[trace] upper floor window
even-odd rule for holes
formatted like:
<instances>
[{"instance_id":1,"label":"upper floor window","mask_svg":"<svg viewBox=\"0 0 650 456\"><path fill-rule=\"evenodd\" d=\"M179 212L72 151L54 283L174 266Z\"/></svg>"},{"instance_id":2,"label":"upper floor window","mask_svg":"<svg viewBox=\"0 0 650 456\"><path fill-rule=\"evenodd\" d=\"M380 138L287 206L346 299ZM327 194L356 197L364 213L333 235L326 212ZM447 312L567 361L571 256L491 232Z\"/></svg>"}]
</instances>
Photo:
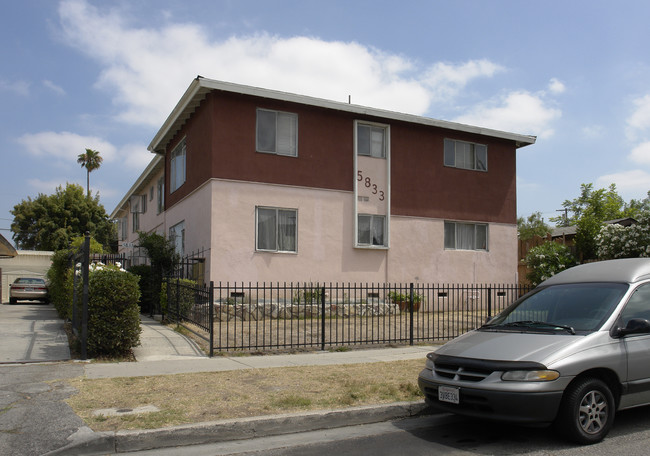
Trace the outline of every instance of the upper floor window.
<instances>
[{"instance_id":1,"label":"upper floor window","mask_svg":"<svg viewBox=\"0 0 650 456\"><path fill-rule=\"evenodd\" d=\"M158 179L157 184L157 214L163 213L164 209L164 177L162 177Z\"/></svg>"},{"instance_id":2,"label":"upper floor window","mask_svg":"<svg viewBox=\"0 0 650 456\"><path fill-rule=\"evenodd\" d=\"M356 124L357 146L357 155L368 156L378 158L386 158L387 142L387 127L371 124L366 124L359 122Z\"/></svg>"},{"instance_id":3,"label":"upper floor window","mask_svg":"<svg viewBox=\"0 0 650 456\"><path fill-rule=\"evenodd\" d=\"M482 224L454 222L445 221L444 226L444 246L446 249L469 250L488 250L488 228L487 224Z\"/></svg>"},{"instance_id":4,"label":"upper floor window","mask_svg":"<svg viewBox=\"0 0 650 456\"><path fill-rule=\"evenodd\" d=\"M274 153L280 155L297 156L298 117L297 114L261 109L257 109L256 148L258 152Z\"/></svg>"},{"instance_id":5,"label":"upper floor window","mask_svg":"<svg viewBox=\"0 0 650 456\"><path fill-rule=\"evenodd\" d=\"M171 151L170 164L170 193L178 189L186 181L186 141L185 138Z\"/></svg>"},{"instance_id":6,"label":"upper floor window","mask_svg":"<svg viewBox=\"0 0 650 456\"><path fill-rule=\"evenodd\" d=\"M370 215L358 214L358 233L357 244L360 246L386 246L387 238L385 234L386 230L386 217L382 215Z\"/></svg>"},{"instance_id":7,"label":"upper floor window","mask_svg":"<svg viewBox=\"0 0 650 456\"><path fill-rule=\"evenodd\" d=\"M473 170L487 171L487 146L473 143L453 140L449 139L444 139L444 165L447 166Z\"/></svg>"},{"instance_id":8,"label":"upper floor window","mask_svg":"<svg viewBox=\"0 0 650 456\"><path fill-rule=\"evenodd\" d=\"M286 209L262 207L256 207L256 250L280 252L297 252L297 210L293 209Z\"/></svg>"}]
</instances>

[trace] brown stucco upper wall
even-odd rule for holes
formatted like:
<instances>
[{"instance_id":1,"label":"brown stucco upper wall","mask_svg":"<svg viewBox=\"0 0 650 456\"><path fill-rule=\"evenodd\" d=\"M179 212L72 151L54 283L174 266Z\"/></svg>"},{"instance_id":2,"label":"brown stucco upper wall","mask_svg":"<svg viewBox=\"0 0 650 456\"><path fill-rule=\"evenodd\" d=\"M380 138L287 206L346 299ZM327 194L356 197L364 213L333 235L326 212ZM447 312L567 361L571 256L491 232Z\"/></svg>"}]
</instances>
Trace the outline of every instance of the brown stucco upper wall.
<instances>
[{"instance_id":1,"label":"brown stucco upper wall","mask_svg":"<svg viewBox=\"0 0 650 456\"><path fill-rule=\"evenodd\" d=\"M212 91L167 147L167 153L185 136L187 145L187 181L177 191L167 197L166 206L171 206L210 178L217 178L349 191L353 191L354 156L353 137L354 119L367 120L389 124L391 129L391 214L397 215L477 221L516 223L516 148L513 142L423 125L392 121L295 103L228 92ZM256 108L284 111L298 114L298 158L255 152ZM444 138L488 144L488 173L445 167L443 163ZM169 175L169 152L166 158L166 175ZM169 176L165 185L169 188Z\"/></svg>"},{"instance_id":2,"label":"brown stucco upper wall","mask_svg":"<svg viewBox=\"0 0 650 456\"><path fill-rule=\"evenodd\" d=\"M514 143L491 138L424 126L400 123L392 123L391 131L391 213L395 215L416 216L460 220L516 223L516 149ZM488 172L468 170L444 166L444 138L484 144L488 146Z\"/></svg>"},{"instance_id":3,"label":"brown stucco upper wall","mask_svg":"<svg viewBox=\"0 0 650 456\"><path fill-rule=\"evenodd\" d=\"M213 176L219 178L352 191L353 165L353 143L351 121L349 116L342 117L332 112L303 105L228 93L215 93L213 100L215 136L213 146L216 159L213 163ZM298 114L298 157L292 157L256 152L256 108L267 109L294 113Z\"/></svg>"}]
</instances>

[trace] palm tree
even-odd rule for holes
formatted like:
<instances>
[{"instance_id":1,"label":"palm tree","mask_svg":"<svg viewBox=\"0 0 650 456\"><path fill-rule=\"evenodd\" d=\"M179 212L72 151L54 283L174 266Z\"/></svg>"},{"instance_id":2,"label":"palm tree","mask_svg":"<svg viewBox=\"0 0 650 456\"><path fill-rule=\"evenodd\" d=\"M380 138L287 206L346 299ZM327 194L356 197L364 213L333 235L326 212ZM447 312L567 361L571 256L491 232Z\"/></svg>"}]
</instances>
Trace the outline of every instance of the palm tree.
<instances>
[{"instance_id":1,"label":"palm tree","mask_svg":"<svg viewBox=\"0 0 650 456\"><path fill-rule=\"evenodd\" d=\"M100 167L103 160L98 151L86 148L86 152L78 155L77 163L86 168L87 172L87 194L90 198L89 179L89 174Z\"/></svg>"}]
</instances>

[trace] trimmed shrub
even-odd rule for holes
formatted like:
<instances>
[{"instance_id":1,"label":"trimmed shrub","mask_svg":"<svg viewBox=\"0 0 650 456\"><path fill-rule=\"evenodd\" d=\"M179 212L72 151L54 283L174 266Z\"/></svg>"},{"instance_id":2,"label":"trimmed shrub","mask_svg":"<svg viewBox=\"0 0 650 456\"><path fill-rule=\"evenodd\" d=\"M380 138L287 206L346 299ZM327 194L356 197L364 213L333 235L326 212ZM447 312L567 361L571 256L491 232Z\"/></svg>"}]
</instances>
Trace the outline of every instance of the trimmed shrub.
<instances>
[{"instance_id":1,"label":"trimmed shrub","mask_svg":"<svg viewBox=\"0 0 650 456\"><path fill-rule=\"evenodd\" d=\"M102 266L92 268L89 276L88 329L87 347L89 355L93 356L102 355L111 356L128 354L131 349L140 343L140 319L138 303L140 292L138 282L140 277L113 266Z\"/></svg>"},{"instance_id":2,"label":"trimmed shrub","mask_svg":"<svg viewBox=\"0 0 650 456\"><path fill-rule=\"evenodd\" d=\"M51 303L52 303L61 319L68 320L72 317L73 282L73 273L70 267L69 250L58 250L52 257L52 264L47 273L49 297Z\"/></svg>"},{"instance_id":3,"label":"trimmed shrub","mask_svg":"<svg viewBox=\"0 0 650 456\"><path fill-rule=\"evenodd\" d=\"M195 294L194 289L198 286L195 281L188 279L171 279L170 291L171 297L170 301L174 314L179 309L181 318L187 317L195 303ZM160 300L163 314L169 313L167 291L167 283L163 281L160 294ZM177 308L177 300L179 304ZM177 288L177 281L179 286Z\"/></svg>"}]
</instances>

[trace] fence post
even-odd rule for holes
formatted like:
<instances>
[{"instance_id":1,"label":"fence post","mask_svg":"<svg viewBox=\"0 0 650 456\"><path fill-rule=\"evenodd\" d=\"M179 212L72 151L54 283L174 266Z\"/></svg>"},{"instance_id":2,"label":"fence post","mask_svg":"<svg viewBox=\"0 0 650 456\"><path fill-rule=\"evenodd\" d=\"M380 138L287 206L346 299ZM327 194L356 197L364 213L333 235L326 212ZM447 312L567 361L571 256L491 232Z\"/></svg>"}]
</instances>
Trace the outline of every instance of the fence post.
<instances>
[{"instance_id":1,"label":"fence post","mask_svg":"<svg viewBox=\"0 0 650 456\"><path fill-rule=\"evenodd\" d=\"M181 316L180 309L180 278L177 277L176 288L176 297L175 295L176 301L176 321L177 325L180 325Z\"/></svg>"},{"instance_id":2,"label":"fence post","mask_svg":"<svg viewBox=\"0 0 650 456\"><path fill-rule=\"evenodd\" d=\"M488 292L488 320L491 319L492 313L492 288L490 287L489 286L487 290Z\"/></svg>"},{"instance_id":3,"label":"fence post","mask_svg":"<svg viewBox=\"0 0 650 456\"><path fill-rule=\"evenodd\" d=\"M325 329L326 325L325 324L325 289L324 285L321 289L321 351L325 351Z\"/></svg>"},{"instance_id":4,"label":"fence post","mask_svg":"<svg viewBox=\"0 0 650 456\"><path fill-rule=\"evenodd\" d=\"M72 263L73 277L73 290L72 313L72 327L75 334L78 335L79 327L78 329L79 318L77 306L77 300L78 296L77 287L78 280L76 268L76 254L71 254L70 262Z\"/></svg>"},{"instance_id":5,"label":"fence post","mask_svg":"<svg viewBox=\"0 0 650 456\"><path fill-rule=\"evenodd\" d=\"M83 252L83 270L82 274L83 280L82 305L81 337L81 357L83 360L87 359L87 349L88 327L88 298L89 292L88 288L89 274L89 265L90 257L89 253L90 249L90 236L89 232L86 232L84 241Z\"/></svg>"},{"instance_id":6,"label":"fence post","mask_svg":"<svg viewBox=\"0 0 650 456\"><path fill-rule=\"evenodd\" d=\"M409 306L410 318L409 339L409 343L411 346L414 345L414 284L410 282L409 297Z\"/></svg>"},{"instance_id":7,"label":"fence post","mask_svg":"<svg viewBox=\"0 0 650 456\"><path fill-rule=\"evenodd\" d=\"M210 286L208 299L209 307L209 331L210 335L209 338L210 340L209 357L213 357L214 351L214 282L210 280L209 288Z\"/></svg>"}]
</instances>

